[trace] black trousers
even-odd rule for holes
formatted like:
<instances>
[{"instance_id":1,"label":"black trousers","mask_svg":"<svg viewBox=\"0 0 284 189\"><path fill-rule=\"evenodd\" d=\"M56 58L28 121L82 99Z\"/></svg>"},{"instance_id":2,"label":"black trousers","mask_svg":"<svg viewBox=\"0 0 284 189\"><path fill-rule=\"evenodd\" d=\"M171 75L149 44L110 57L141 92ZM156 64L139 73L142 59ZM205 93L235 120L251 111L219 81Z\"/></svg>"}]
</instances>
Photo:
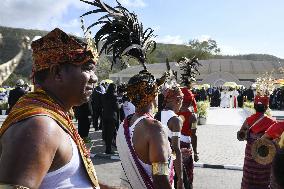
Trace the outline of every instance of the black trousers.
<instances>
[{"instance_id":1,"label":"black trousers","mask_svg":"<svg viewBox=\"0 0 284 189\"><path fill-rule=\"evenodd\" d=\"M112 141L114 138L116 130L116 122L118 122L114 119L103 119L103 126L104 138L106 146L106 152L111 152L112 148L111 150Z\"/></svg>"},{"instance_id":2,"label":"black trousers","mask_svg":"<svg viewBox=\"0 0 284 189\"><path fill-rule=\"evenodd\" d=\"M92 118L93 118L93 126L96 131L99 130L103 129L102 128L102 121L103 123L102 118L102 113L100 112L94 112L94 114ZM100 118L100 124L98 121Z\"/></svg>"},{"instance_id":3,"label":"black trousers","mask_svg":"<svg viewBox=\"0 0 284 189\"><path fill-rule=\"evenodd\" d=\"M90 126L90 121L88 117L78 117L78 132L81 137L81 138L88 137Z\"/></svg>"}]
</instances>

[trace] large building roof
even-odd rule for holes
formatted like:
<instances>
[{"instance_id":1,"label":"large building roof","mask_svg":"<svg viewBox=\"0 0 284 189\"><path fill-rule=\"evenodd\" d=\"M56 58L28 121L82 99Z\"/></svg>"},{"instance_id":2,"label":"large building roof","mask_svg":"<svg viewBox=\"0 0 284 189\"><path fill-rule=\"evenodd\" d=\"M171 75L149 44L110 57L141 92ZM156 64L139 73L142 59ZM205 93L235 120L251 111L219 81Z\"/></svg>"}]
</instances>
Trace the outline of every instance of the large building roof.
<instances>
[{"instance_id":1,"label":"large building roof","mask_svg":"<svg viewBox=\"0 0 284 189\"><path fill-rule=\"evenodd\" d=\"M274 71L276 79L282 77L279 71L280 67L284 66L284 62L268 61L257 61L247 60L225 59L211 59L207 60L201 60L199 61L202 65L199 70L201 74L197 76L198 83L206 83L210 84L214 86L219 85L227 81L233 81L239 84L247 86L251 85L257 77L267 72ZM122 82L127 82L129 78L143 69L139 64L138 66L133 66L114 74L110 74L110 79L115 80ZM157 77L160 77L166 70L166 63L157 63L155 64L148 64L147 66L149 71ZM172 69L178 72L178 76L180 77L180 70L176 62L170 62L171 68Z\"/></svg>"}]
</instances>

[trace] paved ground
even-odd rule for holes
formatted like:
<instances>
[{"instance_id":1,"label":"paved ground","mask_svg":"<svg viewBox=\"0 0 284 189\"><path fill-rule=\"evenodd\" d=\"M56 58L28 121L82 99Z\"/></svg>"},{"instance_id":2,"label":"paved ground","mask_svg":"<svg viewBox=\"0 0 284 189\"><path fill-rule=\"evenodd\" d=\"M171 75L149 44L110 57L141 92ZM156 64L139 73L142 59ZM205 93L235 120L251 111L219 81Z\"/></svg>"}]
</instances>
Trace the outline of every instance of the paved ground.
<instances>
[{"instance_id":1,"label":"paved ground","mask_svg":"<svg viewBox=\"0 0 284 189\"><path fill-rule=\"evenodd\" d=\"M198 139L198 150L200 159L198 163L202 163L218 165L233 165L242 167L243 163L245 144L245 142L241 142L237 140L236 134L239 128L239 126L215 125L203 125L198 127L197 133Z\"/></svg>"},{"instance_id":2,"label":"paved ground","mask_svg":"<svg viewBox=\"0 0 284 189\"><path fill-rule=\"evenodd\" d=\"M194 188L199 189L239 189L241 181L242 175L242 171L237 171L221 169L196 168L194 170ZM116 160L102 159L94 158L93 160L100 182L107 183L113 186L118 186L120 182L119 177L120 179L120 161Z\"/></svg>"},{"instance_id":3,"label":"paved ground","mask_svg":"<svg viewBox=\"0 0 284 189\"><path fill-rule=\"evenodd\" d=\"M247 116L248 116L248 112L243 109L239 108L235 109L229 108L217 108L213 107L209 109L207 120L207 124L210 125L225 125L230 126L232 125L237 126L242 125L242 124Z\"/></svg>"},{"instance_id":4,"label":"paved ground","mask_svg":"<svg viewBox=\"0 0 284 189\"><path fill-rule=\"evenodd\" d=\"M236 134L248 113L241 109L232 109L210 108L207 121L207 125L198 126L197 134L198 136L198 148L200 159L199 163L203 163L217 165L232 165L242 167L244 154L245 142L239 142L236 138ZM195 168L194 171L195 174L194 179L194 188L199 189L239 189L242 176L242 171L234 170L217 169L199 168ZM103 142L101 139L101 132L95 132L91 129L90 135L93 140L93 144L91 151L93 157L92 159L95 165L100 180L111 185L119 185L119 181L121 168L119 160L112 160L109 155L104 154L105 147ZM284 111L275 111L272 115L284 116ZM0 116L0 127L6 116Z\"/></svg>"},{"instance_id":5,"label":"paved ground","mask_svg":"<svg viewBox=\"0 0 284 189\"><path fill-rule=\"evenodd\" d=\"M233 165L242 168L243 162L245 142L239 142L236 138L236 133L245 118L246 114L242 109L228 110L230 109L219 109L211 108L209 114L209 124L207 125L198 126L198 150L200 154L200 161L197 163L203 163L217 165ZM239 189L242 176L242 171L234 170L216 169L200 168L196 167L194 170L194 188L201 189L209 189L213 188L224 189ZM107 156L103 154L104 146L101 140L96 140L92 149L92 153L96 154L93 160L100 179L102 181L114 185L119 185L120 170L120 161L103 158ZM100 137L100 132L90 134L93 137ZM228 124L230 119L236 120L230 125L223 125ZM223 121L216 122L217 116ZM111 170L111 174L107 172ZM231 118L233 114L235 117Z\"/></svg>"},{"instance_id":6,"label":"paved ground","mask_svg":"<svg viewBox=\"0 0 284 189\"><path fill-rule=\"evenodd\" d=\"M198 138L198 150L200 158L199 164L200 163L219 165L232 165L242 167L243 165L245 142L241 142L237 140L236 134L239 129L246 118L247 114L243 109L215 108L210 108L207 121L207 125L202 125L198 126L197 132Z\"/></svg>"}]
</instances>

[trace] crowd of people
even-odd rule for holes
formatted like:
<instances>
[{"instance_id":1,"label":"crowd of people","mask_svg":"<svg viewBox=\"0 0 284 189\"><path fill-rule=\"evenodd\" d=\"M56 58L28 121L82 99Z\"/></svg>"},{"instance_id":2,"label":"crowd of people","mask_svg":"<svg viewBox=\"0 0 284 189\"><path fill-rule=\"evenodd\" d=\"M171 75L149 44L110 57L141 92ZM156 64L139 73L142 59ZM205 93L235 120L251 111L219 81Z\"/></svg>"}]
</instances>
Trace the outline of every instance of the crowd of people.
<instances>
[{"instance_id":1,"label":"crowd of people","mask_svg":"<svg viewBox=\"0 0 284 189\"><path fill-rule=\"evenodd\" d=\"M92 142L89 136L90 125L94 127L95 131L102 130L102 137L106 144L105 154L113 154L112 146L116 147L115 142L115 137L120 123L129 115L135 113L135 107L130 101L128 97L121 91L120 87L113 83L100 82L94 89L89 101L77 107L74 107L75 118L78 120L78 131L80 135L86 143Z\"/></svg>"},{"instance_id":2,"label":"crowd of people","mask_svg":"<svg viewBox=\"0 0 284 189\"><path fill-rule=\"evenodd\" d=\"M238 88L232 87L224 87L220 86L222 87L211 87L207 88L203 87L200 89L193 89L193 93L194 93L196 97L196 101L200 101L209 100L210 102L210 106L213 107L231 108L242 107L246 101L250 102L254 102L253 101L256 95L256 90L252 87L247 88L243 87ZM283 110L284 108L284 89L283 87L281 88L276 88L270 96L269 108L271 109L278 110Z\"/></svg>"},{"instance_id":3,"label":"crowd of people","mask_svg":"<svg viewBox=\"0 0 284 189\"><path fill-rule=\"evenodd\" d=\"M32 76L35 86L33 91L27 93L20 89L15 89L20 95L15 95L18 99L13 99L7 116L0 129L0 188L34 189L79 188L89 189L93 188L100 189L130 188L135 189L193 189L193 161L199 161L199 156L197 146L197 100L211 99L211 104L218 105L224 104L224 108L235 106L242 91L227 95L227 91L222 91L217 88L208 90L202 89L195 93L192 89L192 84L198 71L199 62L195 59L182 58L183 69L182 84L178 85L170 75L170 68L160 79L156 78L147 70L146 61L146 53L151 43L152 30L147 29L141 37L142 25L137 21L137 17L119 4L119 9L113 8L99 1L88 2L98 9L87 13L107 13L99 19L102 26L95 38L97 42L103 39L107 45L103 45L102 50L106 51L113 50L113 60L126 54L137 59L142 66L142 70L131 77L126 85L117 86L113 83L109 84L101 83L96 86L98 78L94 72L98 61L98 54L89 38L83 41L56 28L43 37L32 42L31 46L33 59ZM252 96L254 91L248 90L244 95L249 100L254 101L256 113L246 119L238 134L239 140L247 140L242 189L277 187L284 188L283 177L283 170L284 124L264 115L269 103L269 98L265 96ZM121 186L111 186L98 180L97 174L102 174L96 171L91 159L89 150L86 146L90 139L88 136L91 123L96 131L102 129L102 136L106 145L105 153L112 154L115 145L121 162ZM270 153L270 148L261 147L253 156L253 143L258 141L273 141L278 147L273 163L269 162L263 165L263 158L257 159L259 156L263 157ZM136 33L139 37L139 45L133 42L132 38ZM74 114L78 121L78 130L72 121ZM168 87L160 88L166 82L172 83ZM276 102L278 108L278 97L273 98ZM233 97L233 101L224 100ZM274 139L281 139L278 144ZM113 170L102 170L110 173ZM281 94L276 91L275 96ZM11 91L11 96L15 93ZM269 157L273 159L274 155Z\"/></svg>"},{"instance_id":4,"label":"crowd of people","mask_svg":"<svg viewBox=\"0 0 284 189\"><path fill-rule=\"evenodd\" d=\"M198 161L196 128L197 120L196 114L197 110L196 101L209 100L211 105L226 108L235 107L242 107L244 101L253 101L256 113L246 119L239 133L247 132L244 139L238 135L239 140L247 140L241 189L248 189L252 187L281 189L281 170L276 166L282 163L280 158L282 154L277 154L275 163L262 164L253 157L252 149L255 142L264 139L274 141L281 138L281 134L284 130L284 124L264 115L268 107L281 107L279 95L283 95L281 89L276 89L270 97L255 95L257 93L251 88L247 89L241 88L235 91L233 88L225 89L215 87L206 89L202 88L198 90L192 88L192 81L187 82L183 88L178 85L170 87L159 87L156 81L151 94L143 94L148 83L144 81L145 77L154 77L147 71L134 75L128 84L139 88L131 90L127 89L125 85L103 82L87 87L89 96L78 106L73 106L74 115L78 122L78 134L72 127L67 129L71 131L75 139L71 146L74 150L75 145L79 145L79 151L85 149L84 144L92 142L89 133L91 124L96 131L102 130L102 137L106 144L105 154L114 154L114 149L118 150L124 172L121 186L128 188L146 188L150 186L156 188L169 188L188 189L193 188L193 161ZM45 114L58 121L63 118L69 121L61 111L49 112L51 104L56 108L65 102L52 95L57 92L48 91L54 99L39 105L33 100L45 101L48 97L44 97L49 88L54 89L41 81L41 75L36 74L36 78L40 77L35 92L26 95L29 91L22 79L18 80L14 89L10 91L8 100L9 104L8 117L1 129L2 134L13 124L18 125L18 121L23 125L35 122L44 123L53 125L52 121L40 116L41 114ZM50 187L52 181L47 176L56 172L50 169L40 185L41 188ZM28 169L26 174L31 174L34 179L36 170ZM7 145L15 150L20 150L8 142L0 145ZM158 169L157 175L166 175L162 179L154 175L154 169ZM27 183L13 177L16 184ZM66 178L60 178L57 184L64 184ZM157 130L148 129L149 125L156 125ZM60 136L57 140L66 141L66 136ZM6 163L13 163L13 155L11 160L2 159ZM37 120L30 119L34 114L39 115ZM158 138L158 132L163 133L166 137ZM92 182L97 183L96 177L91 175ZM18 115L28 110L32 112L25 115ZM153 145L152 149L144 150L147 145ZM49 110L37 110L41 105ZM42 93L39 97L33 95L37 93ZM19 121L27 118L31 121ZM15 136L12 132L7 136ZM66 129L62 124L59 128ZM78 136L84 140L78 141ZM51 166L56 166L52 160ZM17 128L12 127L15 133ZM4 180L6 174L2 173ZM63 135L61 130L56 130ZM94 78L93 83L98 82ZM26 107L28 103L34 103ZM26 159L26 163L32 161ZM43 85L46 91L43 92ZM165 163L156 163L156 161ZM54 94L61 96L62 94ZM19 100L23 95L23 99Z\"/></svg>"},{"instance_id":5,"label":"crowd of people","mask_svg":"<svg viewBox=\"0 0 284 189\"><path fill-rule=\"evenodd\" d=\"M152 117L156 105L159 86L165 82L166 76L156 80L152 74L145 70L132 77L127 85L118 87L112 83L106 86L103 82L94 88L97 78L94 71L96 61L83 42L79 42L61 30L56 28L44 37L32 43L34 62L33 67L33 75L35 83L35 91L27 93L20 88L15 90L23 93L12 106L0 130L1 153L0 164L0 187L6 187L11 186L17 188L89 188L93 187L108 188L112 187L99 183L87 149L85 145L91 121L96 130L102 129L106 147L106 153L112 153L112 143L116 144L126 178L122 184L124 187L147 188L192 188L193 174L193 160L198 161L196 129L196 101L190 90L191 82L187 83L181 90L178 86L162 90L163 95L162 108L157 114L157 118ZM78 132L72 122L72 106L78 121ZM68 48L68 52L60 50ZM21 161L16 160L21 155ZM78 53L74 57L74 51Z\"/></svg>"}]
</instances>

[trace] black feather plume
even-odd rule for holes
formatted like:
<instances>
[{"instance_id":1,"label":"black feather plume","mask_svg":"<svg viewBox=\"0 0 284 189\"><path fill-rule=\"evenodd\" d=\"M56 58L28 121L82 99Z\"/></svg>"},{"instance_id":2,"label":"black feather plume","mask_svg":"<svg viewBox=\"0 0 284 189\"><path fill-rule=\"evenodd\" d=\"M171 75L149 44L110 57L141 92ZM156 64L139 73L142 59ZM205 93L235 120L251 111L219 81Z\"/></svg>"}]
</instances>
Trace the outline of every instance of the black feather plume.
<instances>
[{"instance_id":1,"label":"black feather plume","mask_svg":"<svg viewBox=\"0 0 284 189\"><path fill-rule=\"evenodd\" d=\"M170 71L171 70L168 58L166 58L166 63L167 71Z\"/></svg>"},{"instance_id":2,"label":"black feather plume","mask_svg":"<svg viewBox=\"0 0 284 189\"><path fill-rule=\"evenodd\" d=\"M177 62L180 66L180 70L182 71L181 76L181 78L182 84L187 85L191 82L194 81L195 81L196 75L199 74L200 76L200 72L198 71L198 67L201 66L201 65L196 57L194 57L191 59L190 59L186 57L181 57Z\"/></svg>"},{"instance_id":3,"label":"black feather plume","mask_svg":"<svg viewBox=\"0 0 284 189\"><path fill-rule=\"evenodd\" d=\"M99 20L87 27L87 31L96 25L103 24L99 30L96 34L94 38L97 48L100 41L104 44L103 45L99 53L100 55L103 51L107 54L112 53L113 57L113 63L115 63L118 57L123 63L122 58L124 56L129 56L135 58L143 65L144 69L146 69L145 63L147 58L147 54L153 52L156 47L156 42L151 39L156 36L153 34L154 30L148 27L144 32L142 23L140 23L135 13L131 13L116 0L118 5L116 7L112 7L102 2L102 0L95 0L91 2L86 0L79 0L81 1L94 6L94 10L89 11L81 16L82 17L92 14L101 13L106 13Z\"/></svg>"}]
</instances>

